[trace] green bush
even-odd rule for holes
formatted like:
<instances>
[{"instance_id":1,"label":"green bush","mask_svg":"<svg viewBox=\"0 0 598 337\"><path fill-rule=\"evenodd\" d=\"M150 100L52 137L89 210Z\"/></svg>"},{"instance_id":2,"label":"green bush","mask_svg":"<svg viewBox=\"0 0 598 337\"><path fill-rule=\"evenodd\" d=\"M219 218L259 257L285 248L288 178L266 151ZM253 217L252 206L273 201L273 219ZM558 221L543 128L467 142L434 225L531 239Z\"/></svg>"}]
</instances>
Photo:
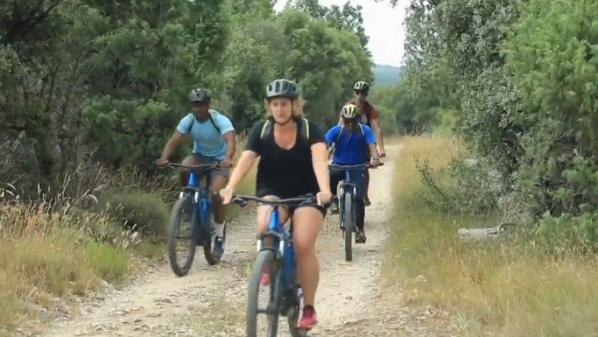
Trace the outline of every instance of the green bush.
<instances>
[{"instance_id":1,"label":"green bush","mask_svg":"<svg viewBox=\"0 0 598 337\"><path fill-rule=\"evenodd\" d=\"M522 6L522 18L515 28L513 35L504 46L507 52L507 65L513 75L513 79L520 91L524 110L516 117L531 126L520 139L524 151L521 157L522 166L517 174L517 184L530 201L530 208L538 215L548 212L555 217L568 213L574 217L584 212L583 208L598 202L598 191L596 187L598 168L596 164L598 157L598 120L597 116L598 90L595 84L598 80L598 54L595 47L598 42L598 24L593 15L598 9L598 0L579 2L556 2L545 0L536 0Z\"/></svg>"},{"instance_id":2,"label":"green bush","mask_svg":"<svg viewBox=\"0 0 598 337\"><path fill-rule=\"evenodd\" d=\"M537 230L538 242L542 244L542 247L552 253L563 254L572 252L577 253L592 253L598 251L598 213L585 213L580 216L573 216L569 214L565 214L558 217L554 217L547 213L540 222L540 225Z\"/></svg>"},{"instance_id":3,"label":"green bush","mask_svg":"<svg viewBox=\"0 0 598 337\"><path fill-rule=\"evenodd\" d=\"M157 195L150 193L132 191L130 192L122 192L108 193L102 197L105 211L118 221L122 223L125 227L134 231L139 231L159 237L165 237L168 221L169 211L167 206Z\"/></svg>"},{"instance_id":4,"label":"green bush","mask_svg":"<svg viewBox=\"0 0 598 337\"><path fill-rule=\"evenodd\" d=\"M86 247L86 253L90 267L104 279L109 282L116 281L122 281L126 276L129 269L128 257L126 255L123 251L115 247L101 244L91 244Z\"/></svg>"},{"instance_id":5,"label":"green bush","mask_svg":"<svg viewBox=\"0 0 598 337\"><path fill-rule=\"evenodd\" d=\"M486 160L456 158L446 168L438 169L432 169L426 160L421 161L416 158L416 167L418 171L422 187L416 194L427 203L428 207L440 212L461 215L482 215L487 216L496 214L500 206L499 201L507 189L504 183L504 179L498 171L492 169Z\"/></svg>"}]
</instances>

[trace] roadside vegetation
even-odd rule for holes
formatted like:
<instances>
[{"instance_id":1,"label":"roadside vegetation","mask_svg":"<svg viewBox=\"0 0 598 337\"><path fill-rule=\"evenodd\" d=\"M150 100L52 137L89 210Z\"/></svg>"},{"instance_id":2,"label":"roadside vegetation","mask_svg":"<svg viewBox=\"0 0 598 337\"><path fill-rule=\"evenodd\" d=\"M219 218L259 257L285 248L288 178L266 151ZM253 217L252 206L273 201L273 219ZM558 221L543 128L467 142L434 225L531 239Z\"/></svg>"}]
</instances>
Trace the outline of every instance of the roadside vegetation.
<instances>
[{"instance_id":1,"label":"roadside vegetation","mask_svg":"<svg viewBox=\"0 0 598 337\"><path fill-rule=\"evenodd\" d=\"M401 304L414 307L429 305L449 312L451 319L457 322L459 336L527 336L558 337L593 336L598 330L598 305L594 299L598 296L598 284L594 281L598 276L598 259L592 255L581 255L575 247L554 252L536 226L502 239L474 242L458 240L457 228L489 227L502 223L504 214L470 212L465 205L452 204L457 208L449 210L438 206L444 199L437 193L440 188L447 198L453 198L458 181L451 172L450 164L468 157L462 141L452 136L417 136L403 138L394 179L396 190L395 220L387 247L384 271L384 278L392 290L402 289ZM486 191L473 188L468 191L470 198L484 198ZM426 176L431 170L434 181L433 187Z\"/></svg>"}]
</instances>

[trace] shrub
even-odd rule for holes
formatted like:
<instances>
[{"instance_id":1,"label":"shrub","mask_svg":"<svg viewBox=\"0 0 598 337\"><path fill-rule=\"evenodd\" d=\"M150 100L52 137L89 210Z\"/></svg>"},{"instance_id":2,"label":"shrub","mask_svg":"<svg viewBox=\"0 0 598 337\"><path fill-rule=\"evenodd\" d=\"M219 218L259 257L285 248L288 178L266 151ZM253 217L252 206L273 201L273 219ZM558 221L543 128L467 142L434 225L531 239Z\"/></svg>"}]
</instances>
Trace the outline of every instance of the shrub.
<instances>
[{"instance_id":1,"label":"shrub","mask_svg":"<svg viewBox=\"0 0 598 337\"><path fill-rule=\"evenodd\" d=\"M96 271L105 281L120 281L124 280L129 270L128 258L125 252L118 248L102 244L91 244L86 247L86 253L90 267Z\"/></svg>"},{"instance_id":2,"label":"shrub","mask_svg":"<svg viewBox=\"0 0 598 337\"><path fill-rule=\"evenodd\" d=\"M585 213L579 216L574 216L566 214L556 217L547 214L540 220L540 224L537 230L538 242L542 244L541 247L552 253L560 255L570 253L590 253L598 251L598 214L594 213Z\"/></svg>"},{"instance_id":3,"label":"shrub","mask_svg":"<svg viewBox=\"0 0 598 337\"><path fill-rule=\"evenodd\" d=\"M131 191L133 192L123 192L109 193L103 196L105 211L118 221L122 222L125 227L134 231L141 231L147 234L153 235L164 238L168 221L168 209L166 205L157 195L150 193Z\"/></svg>"}]
</instances>

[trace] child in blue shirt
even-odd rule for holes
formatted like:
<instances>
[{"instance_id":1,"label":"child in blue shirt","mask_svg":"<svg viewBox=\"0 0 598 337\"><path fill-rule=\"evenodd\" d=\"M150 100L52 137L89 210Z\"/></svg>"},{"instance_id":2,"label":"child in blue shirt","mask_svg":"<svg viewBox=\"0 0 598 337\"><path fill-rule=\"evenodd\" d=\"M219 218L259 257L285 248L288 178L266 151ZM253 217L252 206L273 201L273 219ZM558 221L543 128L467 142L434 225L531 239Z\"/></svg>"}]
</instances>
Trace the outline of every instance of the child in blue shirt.
<instances>
[{"instance_id":1,"label":"child in blue shirt","mask_svg":"<svg viewBox=\"0 0 598 337\"><path fill-rule=\"evenodd\" d=\"M346 104L341 111L341 124L331 128L326 134L325 138L328 145L334 148L333 164L338 165L350 165L369 164L374 167L379 165L379 156L376 145L376 140L372 131L367 125L359 123L358 118L358 106L351 104ZM356 205L357 215L356 224L357 230L356 243L365 243L366 239L364 231L365 205L364 200L366 168L350 169L351 182L357 186L357 197L355 201ZM339 182L345 178L345 171L331 169L331 192L336 193Z\"/></svg>"}]
</instances>

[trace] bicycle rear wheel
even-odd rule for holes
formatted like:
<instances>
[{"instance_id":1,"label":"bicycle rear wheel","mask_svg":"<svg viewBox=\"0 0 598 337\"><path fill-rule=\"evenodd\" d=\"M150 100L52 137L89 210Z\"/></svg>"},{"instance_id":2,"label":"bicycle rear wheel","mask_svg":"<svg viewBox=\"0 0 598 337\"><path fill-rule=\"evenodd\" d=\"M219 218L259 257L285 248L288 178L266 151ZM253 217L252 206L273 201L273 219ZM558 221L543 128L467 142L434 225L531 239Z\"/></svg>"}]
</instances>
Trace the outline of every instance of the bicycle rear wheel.
<instances>
[{"instance_id":1,"label":"bicycle rear wheel","mask_svg":"<svg viewBox=\"0 0 598 337\"><path fill-rule=\"evenodd\" d=\"M186 197L177 200L172 209L169 222L170 226L168 246L169 260L171 268L177 276L183 276L187 275L193 262L196 244L196 236L194 223L196 219L195 205L190 197Z\"/></svg>"},{"instance_id":2,"label":"bicycle rear wheel","mask_svg":"<svg viewBox=\"0 0 598 337\"><path fill-rule=\"evenodd\" d=\"M255 263L253 269L249 284L249 288L247 314L247 337L277 337L279 315L277 306L278 300L276 297L276 278L279 271L278 263L275 252L270 250L264 250L259 252ZM262 283L262 275L263 271L268 271L270 283L266 284Z\"/></svg>"},{"instance_id":3,"label":"bicycle rear wheel","mask_svg":"<svg viewBox=\"0 0 598 337\"><path fill-rule=\"evenodd\" d=\"M353 214L352 196L350 192L346 192L343 197L343 219L344 229L345 251L345 261L352 261L352 238L355 224Z\"/></svg>"}]
</instances>

